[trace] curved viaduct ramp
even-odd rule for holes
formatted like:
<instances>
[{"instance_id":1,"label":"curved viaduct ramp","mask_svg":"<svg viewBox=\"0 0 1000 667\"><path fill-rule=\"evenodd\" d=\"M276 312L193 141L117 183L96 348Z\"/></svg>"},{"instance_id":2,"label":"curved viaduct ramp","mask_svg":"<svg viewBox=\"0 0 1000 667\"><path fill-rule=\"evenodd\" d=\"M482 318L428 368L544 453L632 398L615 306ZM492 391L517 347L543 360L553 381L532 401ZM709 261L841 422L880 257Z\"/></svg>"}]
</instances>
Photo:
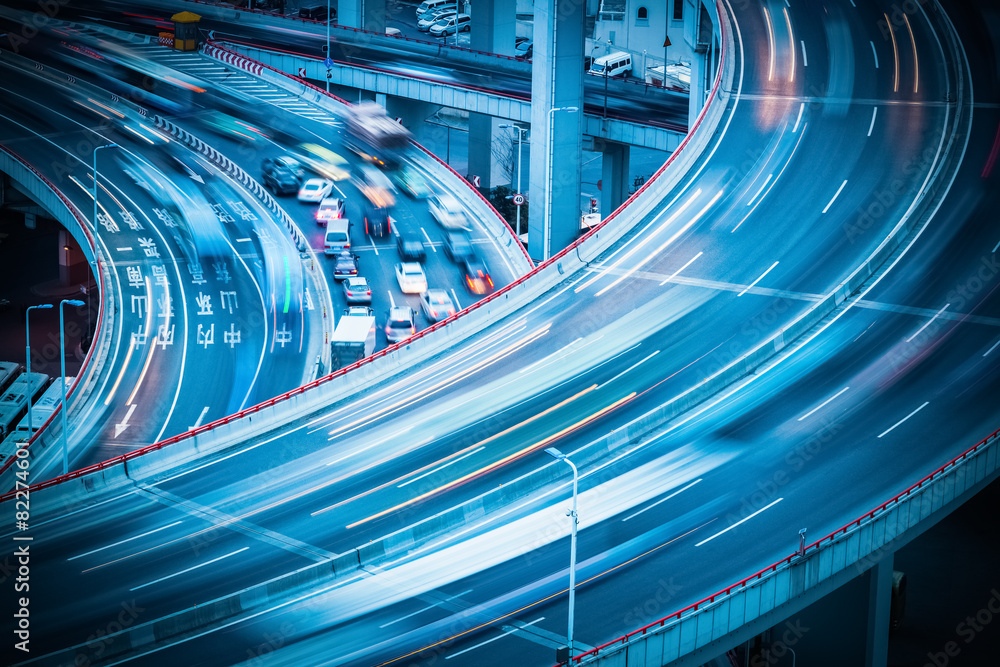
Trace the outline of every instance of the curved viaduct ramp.
<instances>
[{"instance_id":1,"label":"curved viaduct ramp","mask_svg":"<svg viewBox=\"0 0 1000 667\"><path fill-rule=\"evenodd\" d=\"M76 587L97 619L115 611L115 580L129 580L149 615L100 648L118 655L211 656L218 662L234 662L263 633L281 633L275 664L294 664L321 654L340 664L412 663L431 655L476 665L547 662L563 631L565 477L557 461L544 466L531 454L552 444L587 460L582 487L578 650L598 644L613 627L639 621L626 612L664 569L685 582L677 600L695 600L788 552L780 528L808 516L820 535L875 504L897 480L918 479L952 446L996 417L991 403L975 400L959 411L935 385L960 366L976 386L964 399L989 396L998 381L992 368L972 365L992 341L986 295L963 312L900 302L919 274L948 264L925 239L964 155L969 126L967 72L933 22L913 22L913 53L942 55L938 68L921 58L920 93L904 87L893 103L879 96L898 76L860 59L893 48L876 42L878 12L866 6L826 21L790 10L787 25L809 43L831 43L827 63L812 49L808 73L789 69L795 42L773 53L776 81L769 60L744 55L769 53L767 13L727 9L727 70L708 114L717 132L695 132L691 140L704 148L682 169L655 180L603 228L507 291L430 335L465 343L440 355L415 347L413 360L384 356L354 374L372 385L349 391L347 379L324 383L341 401L317 387L266 409L269 433L255 433L250 416L218 434L220 441L245 440L244 448L174 474L138 459L37 493L47 527L40 552L77 555L88 575L41 557L53 579ZM87 654L85 620L62 623L52 661ZM930 403L952 415L934 443L912 442ZM870 223L857 220L871 193L897 192ZM259 570L301 572L261 588ZM826 81L830 109L801 92ZM789 477L767 492L755 485L775 470ZM106 528L111 516L124 519L113 537ZM41 608L59 608L42 590ZM857 481L857 468L880 471ZM899 76L916 76L915 60ZM975 255L975 243L954 248ZM486 501L509 492L506 504ZM401 377L393 366L412 363Z\"/></svg>"}]
</instances>

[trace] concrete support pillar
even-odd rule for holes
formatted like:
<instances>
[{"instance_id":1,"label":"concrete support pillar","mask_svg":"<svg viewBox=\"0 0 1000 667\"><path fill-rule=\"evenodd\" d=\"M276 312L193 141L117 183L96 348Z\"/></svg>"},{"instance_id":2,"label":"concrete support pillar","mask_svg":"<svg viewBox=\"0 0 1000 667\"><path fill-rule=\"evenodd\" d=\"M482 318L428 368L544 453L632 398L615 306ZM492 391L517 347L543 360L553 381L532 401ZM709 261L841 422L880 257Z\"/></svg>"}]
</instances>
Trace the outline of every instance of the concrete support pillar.
<instances>
[{"instance_id":1,"label":"concrete support pillar","mask_svg":"<svg viewBox=\"0 0 1000 667\"><path fill-rule=\"evenodd\" d=\"M869 572L869 595L865 667L886 667L887 663L893 579L893 554L889 553L880 560Z\"/></svg>"},{"instance_id":2,"label":"concrete support pillar","mask_svg":"<svg viewBox=\"0 0 1000 667\"><path fill-rule=\"evenodd\" d=\"M413 133L415 139L420 143L422 134L426 129L425 121L441 108L437 105L425 102L387 95L384 102L387 114L390 118L399 119L403 125Z\"/></svg>"},{"instance_id":3,"label":"concrete support pillar","mask_svg":"<svg viewBox=\"0 0 1000 667\"><path fill-rule=\"evenodd\" d=\"M530 208L528 253L533 259L542 260L549 258L574 240L579 232L582 155L583 73L585 5L577 0L534 0L532 96L531 126L532 130L530 182L529 194ZM574 112L565 107L576 107Z\"/></svg>"},{"instance_id":4,"label":"concrete support pillar","mask_svg":"<svg viewBox=\"0 0 1000 667\"><path fill-rule=\"evenodd\" d=\"M491 53L514 55L516 20L515 2L511 0L476 0L474 8L471 13L470 48Z\"/></svg>"},{"instance_id":5,"label":"concrete support pillar","mask_svg":"<svg viewBox=\"0 0 1000 667\"><path fill-rule=\"evenodd\" d=\"M375 32L385 33L386 24L386 0L337 0L337 20L340 25L357 28L361 28Z\"/></svg>"},{"instance_id":6,"label":"concrete support pillar","mask_svg":"<svg viewBox=\"0 0 1000 667\"><path fill-rule=\"evenodd\" d=\"M509 182L508 174L504 169L510 166L501 164L493 150L495 141L505 142L505 146L509 145L510 135L509 131L498 128L502 121L492 116L469 112L469 123L468 171L470 183L472 175L479 176L481 188L486 189Z\"/></svg>"},{"instance_id":7,"label":"concrete support pillar","mask_svg":"<svg viewBox=\"0 0 1000 667\"><path fill-rule=\"evenodd\" d=\"M608 216L624 202L627 197L628 186L630 147L627 145L607 142L602 153L602 185L600 205L600 212L602 219Z\"/></svg>"},{"instance_id":8,"label":"concrete support pillar","mask_svg":"<svg viewBox=\"0 0 1000 667\"><path fill-rule=\"evenodd\" d=\"M691 127L698 117L704 105L706 93L704 82L706 66L706 54L702 53L693 53L691 61L689 105L689 115L688 126Z\"/></svg>"}]
</instances>

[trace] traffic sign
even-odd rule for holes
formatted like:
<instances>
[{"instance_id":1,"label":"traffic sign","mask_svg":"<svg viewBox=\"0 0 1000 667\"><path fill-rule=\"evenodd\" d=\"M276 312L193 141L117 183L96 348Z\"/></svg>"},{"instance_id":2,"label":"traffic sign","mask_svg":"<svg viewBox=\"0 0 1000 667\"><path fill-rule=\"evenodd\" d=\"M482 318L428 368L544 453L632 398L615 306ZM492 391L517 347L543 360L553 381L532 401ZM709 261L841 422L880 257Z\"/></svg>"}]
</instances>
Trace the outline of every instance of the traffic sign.
<instances>
[{"instance_id":1,"label":"traffic sign","mask_svg":"<svg viewBox=\"0 0 1000 667\"><path fill-rule=\"evenodd\" d=\"M525 201L523 194L518 193L513 196L513 203L518 206L524 205Z\"/></svg>"},{"instance_id":2,"label":"traffic sign","mask_svg":"<svg viewBox=\"0 0 1000 667\"><path fill-rule=\"evenodd\" d=\"M331 69L334 63L331 58L328 57L324 60L324 64L327 69Z\"/></svg>"},{"instance_id":3,"label":"traffic sign","mask_svg":"<svg viewBox=\"0 0 1000 667\"><path fill-rule=\"evenodd\" d=\"M306 78L306 69L303 67L299 67L298 70L298 76L301 78Z\"/></svg>"},{"instance_id":4,"label":"traffic sign","mask_svg":"<svg viewBox=\"0 0 1000 667\"><path fill-rule=\"evenodd\" d=\"M473 175L472 178L472 185L477 188L481 187L481 180L479 176L477 175Z\"/></svg>"}]
</instances>

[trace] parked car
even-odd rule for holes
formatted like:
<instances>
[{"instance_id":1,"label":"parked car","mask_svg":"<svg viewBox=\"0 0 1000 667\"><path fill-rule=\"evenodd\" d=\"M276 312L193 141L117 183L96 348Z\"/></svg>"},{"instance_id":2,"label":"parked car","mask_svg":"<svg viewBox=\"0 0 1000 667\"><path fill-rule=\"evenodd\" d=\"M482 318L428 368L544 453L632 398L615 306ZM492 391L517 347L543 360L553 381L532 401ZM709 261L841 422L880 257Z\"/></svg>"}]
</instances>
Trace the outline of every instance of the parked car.
<instances>
[{"instance_id":1,"label":"parked car","mask_svg":"<svg viewBox=\"0 0 1000 667\"><path fill-rule=\"evenodd\" d=\"M442 289L431 289L424 292L421 296L421 308L425 316L429 321L434 322L440 321L454 314L456 311L455 307L450 297L446 291Z\"/></svg>"},{"instance_id":2,"label":"parked car","mask_svg":"<svg viewBox=\"0 0 1000 667\"><path fill-rule=\"evenodd\" d=\"M310 202L314 203L321 202L330 195L333 187L333 182L325 179L312 178L305 181L298 192L298 200L305 202Z\"/></svg>"},{"instance_id":3,"label":"parked car","mask_svg":"<svg viewBox=\"0 0 1000 667\"><path fill-rule=\"evenodd\" d=\"M384 329L388 342L393 343L398 342L407 338L415 333L414 314L413 310L407 306L395 306L389 310L386 324Z\"/></svg>"},{"instance_id":4,"label":"parked car","mask_svg":"<svg viewBox=\"0 0 1000 667\"><path fill-rule=\"evenodd\" d=\"M358 256L346 250L340 253L336 256L334 268L334 278L337 280L343 280L349 277L358 275Z\"/></svg>"},{"instance_id":5,"label":"parked car","mask_svg":"<svg viewBox=\"0 0 1000 667\"><path fill-rule=\"evenodd\" d=\"M471 29L471 17L467 14L457 14L439 20L430 27L429 32L432 36L439 37L445 37L457 32L468 31Z\"/></svg>"},{"instance_id":6,"label":"parked car","mask_svg":"<svg viewBox=\"0 0 1000 667\"><path fill-rule=\"evenodd\" d=\"M426 260L426 250L422 241L415 237L405 235L400 233L397 237L397 249L402 260L412 262Z\"/></svg>"},{"instance_id":7,"label":"parked car","mask_svg":"<svg viewBox=\"0 0 1000 667\"><path fill-rule=\"evenodd\" d=\"M515 53L515 58L526 60L530 60L533 55L533 40L526 38L517 38L514 49Z\"/></svg>"},{"instance_id":8,"label":"parked car","mask_svg":"<svg viewBox=\"0 0 1000 667\"><path fill-rule=\"evenodd\" d=\"M445 240L444 249L446 255L453 261L460 263L473 258L475 255L470 238L467 234L460 232L449 232Z\"/></svg>"},{"instance_id":9,"label":"parked car","mask_svg":"<svg viewBox=\"0 0 1000 667\"><path fill-rule=\"evenodd\" d=\"M489 274L487 266L480 258L474 256L464 261L464 283L466 288L470 293L478 295L483 295L491 293L494 288L494 284Z\"/></svg>"},{"instance_id":10,"label":"parked car","mask_svg":"<svg viewBox=\"0 0 1000 667\"><path fill-rule=\"evenodd\" d=\"M457 8L453 5L425 14L417 23L418 30L422 32L428 32L435 23L440 20L457 14Z\"/></svg>"},{"instance_id":11,"label":"parked car","mask_svg":"<svg viewBox=\"0 0 1000 667\"><path fill-rule=\"evenodd\" d=\"M372 299L370 286L366 278L359 276L346 278L342 283L343 293L348 304L370 304Z\"/></svg>"},{"instance_id":12,"label":"parked car","mask_svg":"<svg viewBox=\"0 0 1000 667\"><path fill-rule=\"evenodd\" d=\"M345 218L345 204L343 199L326 197L322 200L315 214L315 217L318 224L323 225L328 224L330 220Z\"/></svg>"},{"instance_id":13,"label":"parked car","mask_svg":"<svg viewBox=\"0 0 1000 667\"><path fill-rule=\"evenodd\" d=\"M427 290L427 283L425 275L421 265L415 262L404 262L395 264L395 273L397 281L401 290L404 294L411 293L420 293Z\"/></svg>"}]
</instances>

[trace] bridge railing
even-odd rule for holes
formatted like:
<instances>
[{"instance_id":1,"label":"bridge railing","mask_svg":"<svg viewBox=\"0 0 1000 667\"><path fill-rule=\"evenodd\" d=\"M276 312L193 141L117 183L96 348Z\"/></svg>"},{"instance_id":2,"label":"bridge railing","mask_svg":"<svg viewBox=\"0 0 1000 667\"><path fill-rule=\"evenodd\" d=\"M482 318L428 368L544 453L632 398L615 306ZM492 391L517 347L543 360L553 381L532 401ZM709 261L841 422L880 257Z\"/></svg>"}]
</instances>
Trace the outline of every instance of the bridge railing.
<instances>
[{"instance_id":1,"label":"bridge railing","mask_svg":"<svg viewBox=\"0 0 1000 667\"><path fill-rule=\"evenodd\" d=\"M98 284L99 304L96 327L90 346L75 380L67 390L67 403L90 395L106 359L100 351L109 341L112 327L104 319L113 317L113 309L106 308L104 298L106 294L104 275L107 268L101 258L101 252L88 226L86 218L73 202L40 171L24 158L6 146L0 144L0 170L28 186L27 178L33 179L42 185L55 199L50 202L40 202L51 212L72 232L78 230L86 241L80 245L92 263ZM31 451L36 452L39 446L34 443L40 442L44 445L48 436L50 424L60 415L63 407L61 401L52 413L29 438L25 447L35 446ZM0 463L0 479L15 462L15 455ZM64 208L67 215L60 215L56 201Z\"/></svg>"},{"instance_id":2,"label":"bridge railing","mask_svg":"<svg viewBox=\"0 0 1000 667\"><path fill-rule=\"evenodd\" d=\"M649 666L664 665L769 612L831 576L862 562L868 565L857 569L858 575L894 549L890 545L895 538L968 492L995 478L1000 467L1000 455L996 446L1000 433L998 429L921 479L851 522L797 551L735 583L680 610L572 658L571 664Z\"/></svg>"}]
</instances>

